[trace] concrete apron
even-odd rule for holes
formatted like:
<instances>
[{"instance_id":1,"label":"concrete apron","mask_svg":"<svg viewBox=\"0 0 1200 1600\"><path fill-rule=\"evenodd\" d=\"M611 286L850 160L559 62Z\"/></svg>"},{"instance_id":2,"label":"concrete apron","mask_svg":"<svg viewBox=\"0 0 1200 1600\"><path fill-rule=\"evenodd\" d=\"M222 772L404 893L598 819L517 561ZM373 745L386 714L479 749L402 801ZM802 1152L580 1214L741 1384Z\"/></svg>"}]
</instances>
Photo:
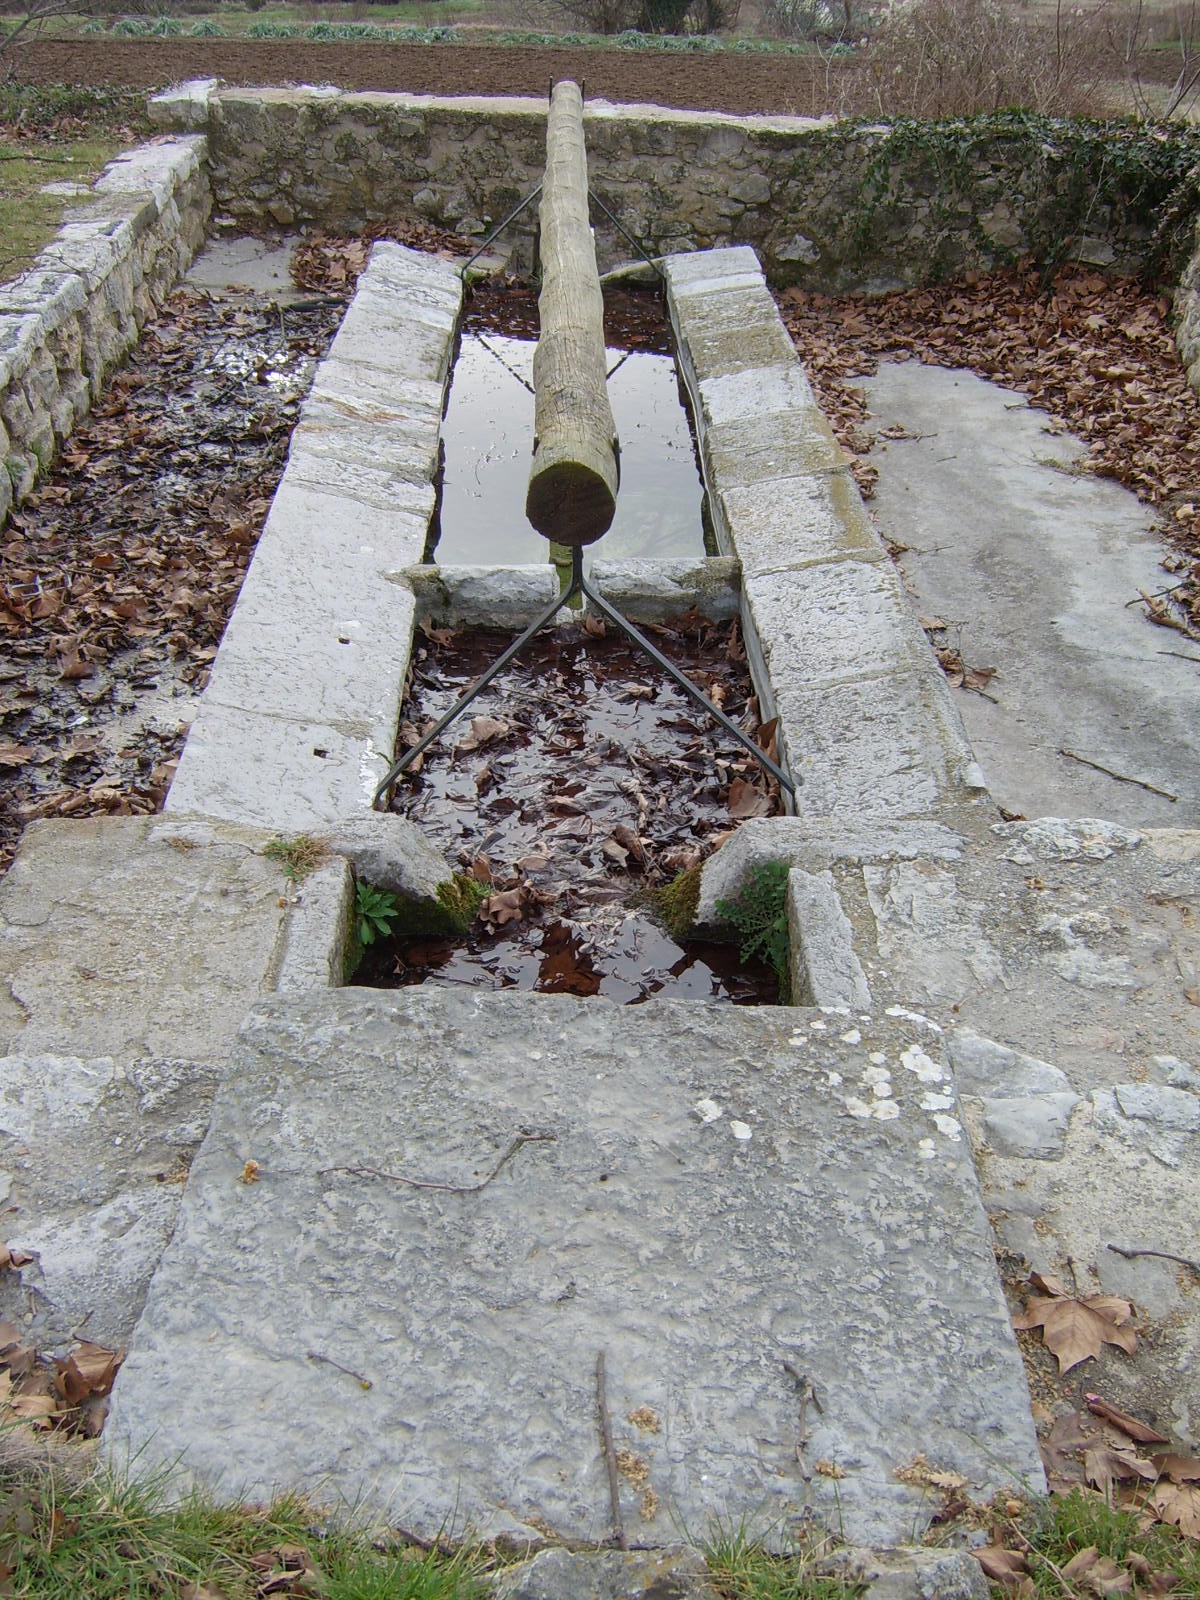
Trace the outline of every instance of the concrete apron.
<instances>
[{"instance_id":1,"label":"concrete apron","mask_svg":"<svg viewBox=\"0 0 1200 1600\"><path fill-rule=\"evenodd\" d=\"M212 1009L213 1047L191 1050L220 1089L135 1334L105 1438L116 1461L171 1462L230 1493L286 1486L369 1507L429 1535L447 1527L600 1540L610 1531L593 1387L597 1352L606 1351L624 1516L633 1540L657 1545L732 1518L781 1543L807 1514L853 1540L911 1539L931 1514L926 1491L895 1476L918 1454L965 1477L972 1494L1043 1486L1023 1374L998 1283L964 1121L986 1129L989 1098L1015 1105L1014 1161L1056 1161L1097 1079L1113 1141L1150 1163L1148 1102L1117 1091L1151 1049L1162 1081L1200 1055L1178 987L1190 956L1165 918L1197 897L1200 851L1099 823L998 825L946 687L788 343L752 252L729 249L669 260L668 294L724 560L658 574L650 585L634 563L607 576L623 604L739 606L760 695L801 785L795 816L748 824L704 868L700 921L763 860L787 860L797 1007L767 1013L422 989L391 995L335 990L348 888L342 859L322 884L278 889L276 918L313 907L317 934L293 963L271 955L281 934L268 915L247 981L290 994L246 1008L240 991ZM393 746L414 617L517 624L543 604L548 572L419 571L459 287L444 263L381 244L315 386L162 818L127 850L221 849L260 854L271 834L320 833L367 878L433 901L451 873L414 827L368 808ZM53 842L36 830L0 892L6 953L19 946L8 1049L37 1016L41 916L71 962L73 881L36 912ZM165 920L195 934L189 986L207 994L207 908L157 904L144 890L144 925L124 938L153 978L145 1010L182 986L184 955L151 965ZM90 1014L69 980L49 1048L90 1058ZM1198 1084L1173 1087L1177 1166L1200 1130ZM814 1384L823 1409L802 1408L785 1360ZM135 1035L113 1042L122 1083L143 1046ZM1149 987L1160 1001L1132 1030L1127 997ZM950 1069L971 1060L972 1099L960 1108ZM129 1286L135 1313L157 1253ZM1120 1046L1080 1036L1099 1017Z\"/></svg>"}]
</instances>

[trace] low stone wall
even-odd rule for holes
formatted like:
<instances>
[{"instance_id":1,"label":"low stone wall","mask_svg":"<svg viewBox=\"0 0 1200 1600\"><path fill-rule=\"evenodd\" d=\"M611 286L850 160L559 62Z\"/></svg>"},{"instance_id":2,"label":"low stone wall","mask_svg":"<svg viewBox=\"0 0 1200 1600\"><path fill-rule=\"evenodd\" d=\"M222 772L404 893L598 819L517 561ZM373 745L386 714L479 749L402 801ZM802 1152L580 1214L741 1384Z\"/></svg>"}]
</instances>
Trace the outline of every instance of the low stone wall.
<instances>
[{"instance_id":1,"label":"low stone wall","mask_svg":"<svg viewBox=\"0 0 1200 1600\"><path fill-rule=\"evenodd\" d=\"M676 256L665 262L667 298L682 375L690 395L714 527L722 553L740 561L743 634L764 717L777 717L779 749L798 783L793 809L803 819L935 819L956 824L975 808L985 788L945 679L867 513L841 450L815 400L752 250L740 248Z\"/></svg>"},{"instance_id":2,"label":"low stone wall","mask_svg":"<svg viewBox=\"0 0 1200 1600\"><path fill-rule=\"evenodd\" d=\"M743 242L755 248L771 279L824 291L896 289L1033 255L1042 260L1057 254L1119 271L1141 271L1156 249L1156 213L1175 183L1175 163L1162 157L1162 145L1133 130L1011 116L935 125L840 123L791 117L743 117L594 102L585 109L590 168L595 191L626 227L660 255ZM163 126L203 127L208 134L215 208L246 232L308 224L348 231L418 217L477 238L498 222L541 180L546 102L532 99L441 98L342 92L335 88L239 89L200 83L155 98L151 110ZM629 257L629 248L602 215L595 220L602 262ZM529 256L536 221L534 207L520 222L520 255Z\"/></svg>"},{"instance_id":3,"label":"low stone wall","mask_svg":"<svg viewBox=\"0 0 1200 1600\"><path fill-rule=\"evenodd\" d=\"M187 267L204 237L211 205L205 136L190 134L137 148L109 164L84 203L69 207L56 239L43 250L30 270L0 288L0 449L7 471L0 473L0 521L24 498L101 391L106 376L135 343L143 325Z\"/></svg>"},{"instance_id":4,"label":"low stone wall","mask_svg":"<svg viewBox=\"0 0 1200 1600\"><path fill-rule=\"evenodd\" d=\"M1192 252L1185 264L1174 294L1175 337L1181 360L1186 370L1191 387L1200 393L1200 226L1198 224L1193 242Z\"/></svg>"}]
</instances>

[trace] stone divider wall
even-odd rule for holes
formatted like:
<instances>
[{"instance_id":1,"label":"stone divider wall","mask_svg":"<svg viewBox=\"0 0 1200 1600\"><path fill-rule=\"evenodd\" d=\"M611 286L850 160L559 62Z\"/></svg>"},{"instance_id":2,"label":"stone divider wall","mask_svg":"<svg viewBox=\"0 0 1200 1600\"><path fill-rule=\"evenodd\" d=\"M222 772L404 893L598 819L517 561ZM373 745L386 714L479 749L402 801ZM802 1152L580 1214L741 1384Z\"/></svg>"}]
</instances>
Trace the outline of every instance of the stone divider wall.
<instances>
[{"instance_id":1,"label":"stone divider wall","mask_svg":"<svg viewBox=\"0 0 1200 1600\"><path fill-rule=\"evenodd\" d=\"M1015 118L949 125L925 139L904 126L706 113L592 102L585 113L590 169L596 192L628 229L658 255L743 242L756 249L771 279L821 290L882 292L1057 249L1096 265L1133 272L1146 265L1155 247L1153 215L1163 184L1135 163L1110 161L1110 143L1091 125ZM200 81L155 98L150 111L163 126L202 128L208 133L215 209L243 232L310 224L349 231L415 217L477 238L502 219L540 180L544 159L546 102L537 99L441 98L341 91L335 88L241 89ZM602 216L596 218L601 259L628 258L629 247ZM535 225L534 207L519 223L522 256L528 261Z\"/></svg>"},{"instance_id":2,"label":"stone divider wall","mask_svg":"<svg viewBox=\"0 0 1200 1600\"><path fill-rule=\"evenodd\" d=\"M211 207L205 136L191 133L132 150L108 164L86 200L68 207L60 231L27 272L0 287L0 454L7 470L0 472L0 525L13 505L24 499L98 395L109 372L135 344L144 323L186 269L203 240Z\"/></svg>"}]
</instances>

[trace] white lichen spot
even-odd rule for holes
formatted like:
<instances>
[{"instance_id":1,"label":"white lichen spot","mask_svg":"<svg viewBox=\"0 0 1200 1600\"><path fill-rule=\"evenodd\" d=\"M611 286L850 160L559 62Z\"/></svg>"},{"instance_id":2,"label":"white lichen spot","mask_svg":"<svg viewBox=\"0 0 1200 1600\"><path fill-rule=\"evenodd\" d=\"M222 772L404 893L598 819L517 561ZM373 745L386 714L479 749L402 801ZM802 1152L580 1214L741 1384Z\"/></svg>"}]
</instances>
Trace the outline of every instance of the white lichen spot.
<instances>
[{"instance_id":1,"label":"white lichen spot","mask_svg":"<svg viewBox=\"0 0 1200 1600\"><path fill-rule=\"evenodd\" d=\"M881 1051L874 1051L869 1054L869 1059L872 1064L878 1066L882 1066L886 1065L887 1058L885 1053Z\"/></svg>"},{"instance_id":2,"label":"white lichen spot","mask_svg":"<svg viewBox=\"0 0 1200 1600\"><path fill-rule=\"evenodd\" d=\"M845 1005L823 1005L819 1008L825 1017L833 1015L846 1017L850 1015L850 1008Z\"/></svg>"},{"instance_id":3,"label":"white lichen spot","mask_svg":"<svg viewBox=\"0 0 1200 1600\"><path fill-rule=\"evenodd\" d=\"M745 1122L738 1120L731 1120L730 1129L734 1137L740 1141L749 1141L752 1137L752 1130Z\"/></svg>"},{"instance_id":4,"label":"white lichen spot","mask_svg":"<svg viewBox=\"0 0 1200 1600\"><path fill-rule=\"evenodd\" d=\"M858 1118L870 1118L873 1114L873 1107L865 1101L855 1095L846 1098L845 1104L848 1115Z\"/></svg>"},{"instance_id":5,"label":"white lichen spot","mask_svg":"<svg viewBox=\"0 0 1200 1600\"><path fill-rule=\"evenodd\" d=\"M872 1094L876 1100L887 1100L892 1098L893 1090L890 1082L879 1082L872 1085Z\"/></svg>"},{"instance_id":6,"label":"white lichen spot","mask_svg":"<svg viewBox=\"0 0 1200 1600\"><path fill-rule=\"evenodd\" d=\"M528 1059L531 1061L539 1061L543 1059L543 1053L539 1050L531 1050L528 1054Z\"/></svg>"},{"instance_id":7,"label":"white lichen spot","mask_svg":"<svg viewBox=\"0 0 1200 1600\"><path fill-rule=\"evenodd\" d=\"M835 1071L829 1071L827 1074L827 1082L830 1087L837 1087L841 1085L843 1081L842 1074Z\"/></svg>"},{"instance_id":8,"label":"white lichen spot","mask_svg":"<svg viewBox=\"0 0 1200 1600\"><path fill-rule=\"evenodd\" d=\"M949 1094L926 1091L920 1102L921 1108L927 1111L939 1111L946 1110L952 1107L954 1103L954 1097Z\"/></svg>"},{"instance_id":9,"label":"white lichen spot","mask_svg":"<svg viewBox=\"0 0 1200 1600\"><path fill-rule=\"evenodd\" d=\"M822 1032L827 1030L827 1023L819 1019L813 1019L809 1025L812 1031Z\"/></svg>"},{"instance_id":10,"label":"white lichen spot","mask_svg":"<svg viewBox=\"0 0 1200 1600\"><path fill-rule=\"evenodd\" d=\"M891 1079L890 1071L885 1067L873 1065L863 1070L862 1077L862 1082L867 1085L884 1084L890 1083Z\"/></svg>"},{"instance_id":11,"label":"white lichen spot","mask_svg":"<svg viewBox=\"0 0 1200 1600\"><path fill-rule=\"evenodd\" d=\"M905 1069L912 1073L922 1082L940 1082L945 1076L944 1069L930 1058L920 1047L914 1045L906 1048L901 1055L901 1063Z\"/></svg>"},{"instance_id":12,"label":"white lichen spot","mask_svg":"<svg viewBox=\"0 0 1200 1600\"><path fill-rule=\"evenodd\" d=\"M723 1108L714 1100L710 1098L701 1098L693 1108L693 1113L703 1126L720 1119L723 1114Z\"/></svg>"},{"instance_id":13,"label":"white lichen spot","mask_svg":"<svg viewBox=\"0 0 1200 1600\"><path fill-rule=\"evenodd\" d=\"M938 1023L922 1014L897 1005L893 1005L886 1008L885 1014L892 1018L899 1018L913 1022L928 1029L936 1035L941 1035L943 1030Z\"/></svg>"},{"instance_id":14,"label":"white lichen spot","mask_svg":"<svg viewBox=\"0 0 1200 1600\"><path fill-rule=\"evenodd\" d=\"M936 1113L933 1119L937 1130L953 1142L959 1142L961 1138L961 1125L955 1117L943 1113Z\"/></svg>"},{"instance_id":15,"label":"white lichen spot","mask_svg":"<svg viewBox=\"0 0 1200 1600\"><path fill-rule=\"evenodd\" d=\"M926 1160L934 1159L936 1155L936 1148L933 1139L927 1137L920 1140L917 1147L919 1157Z\"/></svg>"},{"instance_id":16,"label":"white lichen spot","mask_svg":"<svg viewBox=\"0 0 1200 1600\"><path fill-rule=\"evenodd\" d=\"M862 1038L860 1030L856 1028L852 1028L840 1035L841 1042L850 1045L856 1045L860 1043Z\"/></svg>"},{"instance_id":17,"label":"white lichen spot","mask_svg":"<svg viewBox=\"0 0 1200 1600\"><path fill-rule=\"evenodd\" d=\"M885 1121L894 1120L899 1117L900 1109L897 1102L889 1099L876 1103L872 1109L872 1115L876 1120Z\"/></svg>"}]
</instances>

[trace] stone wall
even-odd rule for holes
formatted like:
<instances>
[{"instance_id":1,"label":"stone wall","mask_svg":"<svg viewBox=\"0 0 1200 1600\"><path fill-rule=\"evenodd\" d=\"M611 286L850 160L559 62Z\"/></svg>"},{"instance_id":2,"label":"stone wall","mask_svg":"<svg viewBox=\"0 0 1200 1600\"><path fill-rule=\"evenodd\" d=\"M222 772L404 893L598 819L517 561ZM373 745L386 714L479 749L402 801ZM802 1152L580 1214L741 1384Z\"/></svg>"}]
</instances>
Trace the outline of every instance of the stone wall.
<instances>
[{"instance_id":1,"label":"stone wall","mask_svg":"<svg viewBox=\"0 0 1200 1600\"><path fill-rule=\"evenodd\" d=\"M1200 224L1198 224L1192 242L1191 254L1185 263L1174 294L1175 332L1176 344L1192 388L1200 393Z\"/></svg>"},{"instance_id":2,"label":"stone wall","mask_svg":"<svg viewBox=\"0 0 1200 1600\"><path fill-rule=\"evenodd\" d=\"M31 269L0 288L0 453L8 470L0 473L0 524L12 505L24 499L101 391L106 376L135 343L145 321L172 288L204 238L210 207L205 136L192 134L137 148L110 163L83 202L69 207L55 240L43 249Z\"/></svg>"},{"instance_id":3,"label":"stone wall","mask_svg":"<svg viewBox=\"0 0 1200 1600\"><path fill-rule=\"evenodd\" d=\"M1155 217L1173 181L1156 142L1133 130L1011 116L937 125L838 123L790 117L740 117L595 103L586 112L590 167L596 192L628 229L660 254L738 243L754 246L774 282L796 282L816 290L884 292L1033 255L1042 261L1055 253L1121 272L1144 269L1156 248ZM209 135L214 205L237 228L251 231L308 224L349 231L415 217L479 238L541 179L546 102L530 99L442 99L309 88L252 90L191 85L158 98L152 109L164 126L203 126ZM628 246L601 216L597 228L602 266L630 255ZM526 260L536 224L533 207L519 225Z\"/></svg>"}]
</instances>

